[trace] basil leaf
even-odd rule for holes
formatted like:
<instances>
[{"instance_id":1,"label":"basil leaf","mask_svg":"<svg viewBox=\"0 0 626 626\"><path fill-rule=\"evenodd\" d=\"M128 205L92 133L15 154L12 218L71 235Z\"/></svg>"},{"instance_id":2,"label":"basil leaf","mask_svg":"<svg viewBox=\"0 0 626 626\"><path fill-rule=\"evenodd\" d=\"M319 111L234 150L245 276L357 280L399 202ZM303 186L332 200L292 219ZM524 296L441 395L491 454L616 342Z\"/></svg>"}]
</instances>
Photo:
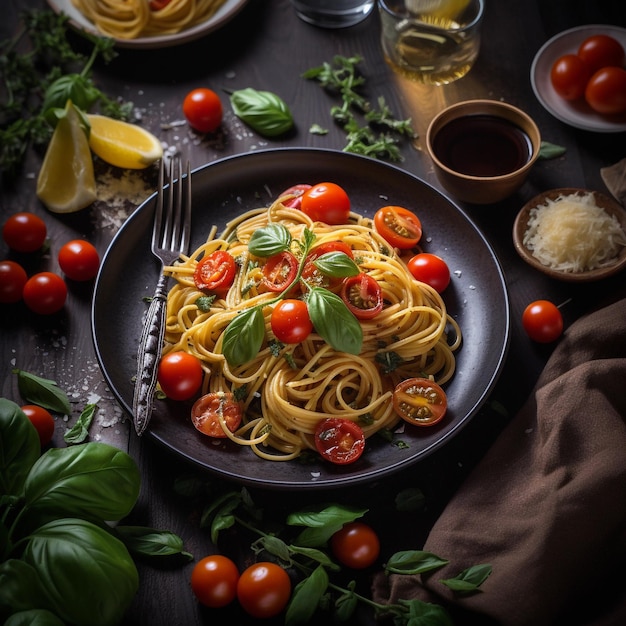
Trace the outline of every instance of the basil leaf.
<instances>
[{"instance_id":1,"label":"basil leaf","mask_svg":"<svg viewBox=\"0 0 626 626\"><path fill-rule=\"evenodd\" d=\"M316 611L321 600L328 587L329 581L328 574L320 564L309 576L298 583L294 589L285 617L285 626L294 626L311 623L311 619Z\"/></svg>"},{"instance_id":2,"label":"basil leaf","mask_svg":"<svg viewBox=\"0 0 626 626\"><path fill-rule=\"evenodd\" d=\"M262 310L256 306L239 313L230 323L224 332L222 350L227 361L230 366L237 366L249 362L258 354L265 335L265 325Z\"/></svg>"},{"instance_id":3,"label":"basil leaf","mask_svg":"<svg viewBox=\"0 0 626 626\"><path fill-rule=\"evenodd\" d=\"M358 598L352 589L350 589L342 594L335 600L335 614L339 623L347 623L352 617L357 608L358 602Z\"/></svg>"},{"instance_id":4,"label":"basil leaf","mask_svg":"<svg viewBox=\"0 0 626 626\"><path fill-rule=\"evenodd\" d=\"M258 133L267 137L274 137L285 133L293 127L293 119L288 107L280 97L268 91L258 91L251 88L247 88L231 93L230 100L235 114Z\"/></svg>"},{"instance_id":5,"label":"basil leaf","mask_svg":"<svg viewBox=\"0 0 626 626\"><path fill-rule=\"evenodd\" d=\"M307 301L311 320L317 333L332 347L336 350L356 355L360 353L363 339L363 333L362 328L358 321L346 306L341 298L328 290L315 286L310 292Z\"/></svg>"},{"instance_id":6,"label":"basil leaf","mask_svg":"<svg viewBox=\"0 0 626 626\"><path fill-rule=\"evenodd\" d=\"M67 101L71 100L74 105L87 112L100 97L100 91L94 87L93 82L88 78L80 74L73 73L62 76L53 82L46 90L42 107L42 111L46 111L51 108L65 108Z\"/></svg>"},{"instance_id":7,"label":"basil leaf","mask_svg":"<svg viewBox=\"0 0 626 626\"><path fill-rule=\"evenodd\" d=\"M4 612L9 607L14 611L24 612L40 606L39 600L42 594L41 586L35 569L20 559L12 558L0 563L0 606ZM29 625L33 622L23 622ZM3 622L4 626L10 622Z\"/></svg>"},{"instance_id":8,"label":"basil leaf","mask_svg":"<svg viewBox=\"0 0 626 626\"><path fill-rule=\"evenodd\" d=\"M156 530L152 528L139 526L122 526L118 525L115 529L116 533L124 543L129 551L133 554L140 556L144 556L157 557L175 555L182 555L190 560L194 557L184 550L183 540L177 535L169 531Z\"/></svg>"},{"instance_id":9,"label":"basil leaf","mask_svg":"<svg viewBox=\"0 0 626 626\"><path fill-rule=\"evenodd\" d=\"M566 153L566 148L561 146L550 143L546 141L542 141L540 145L539 159L547 160L559 157Z\"/></svg>"},{"instance_id":10,"label":"basil leaf","mask_svg":"<svg viewBox=\"0 0 626 626\"><path fill-rule=\"evenodd\" d=\"M28 610L14 613L4 622L4 626L65 626L64 622L51 612L45 609L40 609L36 608ZM31 587L30 594L36 593Z\"/></svg>"},{"instance_id":11,"label":"basil leaf","mask_svg":"<svg viewBox=\"0 0 626 626\"><path fill-rule=\"evenodd\" d=\"M454 591L461 592L469 592L476 591L481 584L492 574L492 566L487 564L481 564L469 568L460 573L455 578L439 580L440 582Z\"/></svg>"},{"instance_id":12,"label":"basil leaf","mask_svg":"<svg viewBox=\"0 0 626 626\"><path fill-rule=\"evenodd\" d=\"M20 495L28 473L39 457L41 452L39 438L35 428L17 404L6 399L0 397L0 493L8 495Z\"/></svg>"},{"instance_id":13,"label":"basil leaf","mask_svg":"<svg viewBox=\"0 0 626 626\"><path fill-rule=\"evenodd\" d=\"M64 441L68 444L75 444L82 443L87 437L89 433L88 431L98 406L95 404L88 404L84 408L76 422L72 428L67 430L64 435Z\"/></svg>"},{"instance_id":14,"label":"basil leaf","mask_svg":"<svg viewBox=\"0 0 626 626\"><path fill-rule=\"evenodd\" d=\"M335 505L330 505L321 510L308 510L290 514L287 518L286 523L292 526L306 526L294 542L297 546L310 547L317 547L325 545L332 535L346 524L360 518L366 513L368 509L364 509Z\"/></svg>"},{"instance_id":15,"label":"basil leaf","mask_svg":"<svg viewBox=\"0 0 626 626\"><path fill-rule=\"evenodd\" d=\"M296 545L290 545L289 550L294 554L301 555L322 565L328 569L339 571L341 569L340 566L333 562L327 554L326 552L313 548Z\"/></svg>"},{"instance_id":16,"label":"basil leaf","mask_svg":"<svg viewBox=\"0 0 626 626\"><path fill-rule=\"evenodd\" d=\"M397 552L393 554L385 565L385 570L387 573L410 574L418 574L441 568L449 562L429 552L418 550L410 550Z\"/></svg>"},{"instance_id":17,"label":"basil leaf","mask_svg":"<svg viewBox=\"0 0 626 626\"><path fill-rule=\"evenodd\" d=\"M14 369L13 373L17 374L18 380L18 388L21 395L27 402L34 404L53 411L67 415L71 414L71 409L68 396L63 390L59 389L56 382L51 380L42 378L19 369Z\"/></svg>"},{"instance_id":18,"label":"basil leaf","mask_svg":"<svg viewBox=\"0 0 626 626\"><path fill-rule=\"evenodd\" d=\"M360 272L358 265L350 257L344 253L335 251L326 253L314 260L314 265L324 274L331 277L340 278L353 276L357 276Z\"/></svg>"},{"instance_id":19,"label":"basil leaf","mask_svg":"<svg viewBox=\"0 0 626 626\"><path fill-rule=\"evenodd\" d=\"M288 229L282 224L271 224L263 228L256 230L251 237L248 246L250 253L256 256L266 258L279 253L289 248L292 238Z\"/></svg>"},{"instance_id":20,"label":"basil leaf","mask_svg":"<svg viewBox=\"0 0 626 626\"><path fill-rule=\"evenodd\" d=\"M416 598L411 600L405 600L401 599L399 603L406 608L409 618L408 624L435 626L454 626L454 623L450 616L443 606L436 604L425 602Z\"/></svg>"}]
</instances>

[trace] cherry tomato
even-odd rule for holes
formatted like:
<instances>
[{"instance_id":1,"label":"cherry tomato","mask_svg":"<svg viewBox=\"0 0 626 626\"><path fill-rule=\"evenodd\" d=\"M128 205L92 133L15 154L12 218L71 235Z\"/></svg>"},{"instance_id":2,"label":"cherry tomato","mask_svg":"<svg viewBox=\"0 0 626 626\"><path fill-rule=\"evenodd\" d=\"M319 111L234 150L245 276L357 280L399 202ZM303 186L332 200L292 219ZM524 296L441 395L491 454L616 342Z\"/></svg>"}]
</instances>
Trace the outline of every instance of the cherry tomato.
<instances>
[{"instance_id":1,"label":"cherry tomato","mask_svg":"<svg viewBox=\"0 0 626 626\"><path fill-rule=\"evenodd\" d=\"M94 278L98 271L100 263L99 255L95 247L89 242L82 240L71 240L62 246L58 254L58 259L59 265L67 277L73 280L80 281L86 281Z\"/></svg>"},{"instance_id":2,"label":"cherry tomato","mask_svg":"<svg viewBox=\"0 0 626 626\"><path fill-rule=\"evenodd\" d=\"M611 36L604 34L599 34L588 37L584 40L579 47L577 54L589 68L592 73L602 68L609 66L614 66L619 67L623 66L625 58L625 52L621 43Z\"/></svg>"},{"instance_id":3,"label":"cherry tomato","mask_svg":"<svg viewBox=\"0 0 626 626\"><path fill-rule=\"evenodd\" d=\"M26 272L21 265L13 261L6 260L0 262L0 303L14 303L22 300L23 289L28 279Z\"/></svg>"},{"instance_id":4,"label":"cherry tomato","mask_svg":"<svg viewBox=\"0 0 626 626\"><path fill-rule=\"evenodd\" d=\"M52 439L55 428L55 422L53 417L45 408L35 405L26 405L21 407L21 409L26 415L36 429L39 437L42 448L48 445Z\"/></svg>"},{"instance_id":5,"label":"cherry tomato","mask_svg":"<svg viewBox=\"0 0 626 626\"><path fill-rule=\"evenodd\" d=\"M261 619L273 617L280 613L287 606L291 593L291 581L286 571L275 563L269 562L260 562L252 565L242 572L237 585L237 598L243 609L252 617Z\"/></svg>"},{"instance_id":6,"label":"cherry tomato","mask_svg":"<svg viewBox=\"0 0 626 626\"><path fill-rule=\"evenodd\" d=\"M538 300L529 304L524 311L522 317L522 323L525 330L529 337L533 340L540 343L549 343L554 341L561 336L563 329L563 321L561 312L552 302L545 300Z\"/></svg>"},{"instance_id":7,"label":"cherry tomato","mask_svg":"<svg viewBox=\"0 0 626 626\"><path fill-rule=\"evenodd\" d=\"M422 235L422 229L421 222L417 216L409 210L403 207L390 205L381 208L374 214L374 225L377 232L392 246L403 250L412 248L417 245Z\"/></svg>"},{"instance_id":8,"label":"cherry tomato","mask_svg":"<svg viewBox=\"0 0 626 626\"><path fill-rule=\"evenodd\" d=\"M301 277L304 282L311 287L315 286L322 287L334 292L340 291L343 283L343 279L338 277L331 277L324 274L315 266L314 261L323 255L332 252L342 252L353 259L354 257L352 250L348 245L340 241L329 241L314 247L309 253L306 258ZM305 293L309 290L306 285L302 285L302 292Z\"/></svg>"},{"instance_id":9,"label":"cherry tomato","mask_svg":"<svg viewBox=\"0 0 626 626\"><path fill-rule=\"evenodd\" d=\"M306 339L313 330L313 325L310 318L307 305L304 301L295 299L283 299L273 309L270 322L272 330L278 341L287 344L293 344L300 343Z\"/></svg>"},{"instance_id":10,"label":"cherry tomato","mask_svg":"<svg viewBox=\"0 0 626 626\"><path fill-rule=\"evenodd\" d=\"M626 112L626 70L620 67L605 67L594 73L587 84L585 91L585 99L591 108L598 113L610 115Z\"/></svg>"},{"instance_id":11,"label":"cherry tomato","mask_svg":"<svg viewBox=\"0 0 626 626\"><path fill-rule=\"evenodd\" d=\"M345 525L331 537L331 550L337 560L344 565L353 569L364 569L374 564L380 553L380 542L377 534L369 525L356 521Z\"/></svg>"},{"instance_id":12,"label":"cherry tomato","mask_svg":"<svg viewBox=\"0 0 626 626\"><path fill-rule=\"evenodd\" d=\"M443 292L448 286L450 282L450 272L448 267L444 260L434 254L426 253L419 253L411 258L407 264L410 272L416 280L423 282L429 285L439 293Z\"/></svg>"},{"instance_id":13,"label":"cherry tomato","mask_svg":"<svg viewBox=\"0 0 626 626\"><path fill-rule=\"evenodd\" d=\"M349 219L351 204L348 196L344 189L335 183L329 182L323 182L312 186L310 189L303 191L301 202L301 209L310 219L332 225L346 224Z\"/></svg>"},{"instance_id":14,"label":"cherry tomato","mask_svg":"<svg viewBox=\"0 0 626 626\"><path fill-rule=\"evenodd\" d=\"M203 258L198 264L194 272L194 282L198 290L222 292L228 290L233 283L236 272L236 262L231 254L222 250L216 250Z\"/></svg>"},{"instance_id":15,"label":"cherry tomato","mask_svg":"<svg viewBox=\"0 0 626 626\"><path fill-rule=\"evenodd\" d=\"M373 318L381 312L383 308L383 301L382 290L378 282L370 275L362 273L356 276L345 278L343 284L341 294L343 300L350 311L354 314L357 319L364 320L368 320Z\"/></svg>"},{"instance_id":16,"label":"cherry tomato","mask_svg":"<svg viewBox=\"0 0 626 626\"><path fill-rule=\"evenodd\" d=\"M237 597L237 585L239 578L239 572L235 563L229 558L218 554L203 557L193 568L191 576L191 587L194 594L200 603L211 608L220 608L229 604Z\"/></svg>"},{"instance_id":17,"label":"cherry tomato","mask_svg":"<svg viewBox=\"0 0 626 626\"><path fill-rule=\"evenodd\" d=\"M295 197L282 203L289 208L301 209L302 197L303 193L312 187L310 184L296 184L282 192L278 197L282 197L288 195L295 195Z\"/></svg>"},{"instance_id":18,"label":"cherry tomato","mask_svg":"<svg viewBox=\"0 0 626 626\"><path fill-rule=\"evenodd\" d=\"M47 315L55 313L61 310L65 303L67 295L67 287L63 279L58 275L51 272L42 272L32 276L26 283L23 290L23 298L25 303L29 309L38 314Z\"/></svg>"},{"instance_id":19,"label":"cherry tomato","mask_svg":"<svg viewBox=\"0 0 626 626\"><path fill-rule=\"evenodd\" d=\"M362 455L365 445L365 439L364 434L360 426L352 420L340 418L328 418L320 420L318 424L314 435L316 448L322 457L335 464L342 465L349 464L355 461Z\"/></svg>"},{"instance_id":20,"label":"cherry tomato","mask_svg":"<svg viewBox=\"0 0 626 626\"><path fill-rule=\"evenodd\" d=\"M171 1L172 0L150 0L149 5L151 11L157 11L161 10L167 6Z\"/></svg>"},{"instance_id":21,"label":"cherry tomato","mask_svg":"<svg viewBox=\"0 0 626 626\"><path fill-rule=\"evenodd\" d=\"M558 95L567 100L575 100L580 98L584 95L587 82L591 75L591 70L580 57L574 54L567 54L558 58L554 63L552 67L550 76L552 85Z\"/></svg>"},{"instance_id":22,"label":"cherry tomato","mask_svg":"<svg viewBox=\"0 0 626 626\"><path fill-rule=\"evenodd\" d=\"M206 435L216 438L224 438L227 436L221 424L220 418L222 418L226 426L230 432L235 432L243 420L243 411L240 403L236 401L233 393L219 392L212 392L204 395L194 403L191 412L191 418L195 428Z\"/></svg>"},{"instance_id":23,"label":"cherry tomato","mask_svg":"<svg viewBox=\"0 0 626 626\"><path fill-rule=\"evenodd\" d=\"M203 377L203 371L199 359L195 356L183 351L175 351L167 354L161 358L157 373L157 379L164 394L172 400L181 401L189 399L197 393L201 385Z\"/></svg>"},{"instance_id":24,"label":"cherry tomato","mask_svg":"<svg viewBox=\"0 0 626 626\"><path fill-rule=\"evenodd\" d=\"M400 382L396 387L393 393L393 403L394 409L399 416L408 423L419 426L429 426L437 423L445 416L447 409L447 396L441 387L436 383L426 378L411 378Z\"/></svg>"},{"instance_id":25,"label":"cherry tomato","mask_svg":"<svg viewBox=\"0 0 626 626\"><path fill-rule=\"evenodd\" d=\"M18 252L33 252L39 250L42 246L46 238L47 230L45 223L42 219L33 213L25 212L20 212L9 217L4 224L2 233L5 241L10 248Z\"/></svg>"},{"instance_id":26,"label":"cherry tomato","mask_svg":"<svg viewBox=\"0 0 626 626\"><path fill-rule=\"evenodd\" d=\"M213 90L206 88L198 88L189 92L184 99L183 104L183 113L190 126L201 133L206 133L213 132L221 125L223 114L223 110L221 101L219 97Z\"/></svg>"},{"instance_id":27,"label":"cherry tomato","mask_svg":"<svg viewBox=\"0 0 626 626\"><path fill-rule=\"evenodd\" d=\"M266 290L274 292L282 292L293 282L297 275L299 264L295 256L290 251L284 251L269 258L263 267L263 278L260 285L261 290Z\"/></svg>"}]
</instances>

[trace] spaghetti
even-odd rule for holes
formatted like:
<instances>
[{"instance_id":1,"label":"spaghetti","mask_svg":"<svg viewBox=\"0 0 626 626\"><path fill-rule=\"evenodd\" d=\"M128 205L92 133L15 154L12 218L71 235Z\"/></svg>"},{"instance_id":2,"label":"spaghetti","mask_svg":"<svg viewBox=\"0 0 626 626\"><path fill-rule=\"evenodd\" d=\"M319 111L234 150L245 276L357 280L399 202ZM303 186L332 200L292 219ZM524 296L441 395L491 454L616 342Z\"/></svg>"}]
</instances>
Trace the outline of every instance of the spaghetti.
<instances>
[{"instance_id":1,"label":"spaghetti","mask_svg":"<svg viewBox=\"0 0 626 626\"><path fill-rule=\"evenodd\" d=\"M214 227L206 242L194 252L166 270L176 281L168 296L164 353L181 350L191 353L201 360L206 371L201 392L232 392L244 403L244 425L233 434L225 428L225 434L236 443L250 446L259 457L274 460L291 460L307 449L315 450L314 433L320 419L338 417L358 422L367 438L381 429L391 429L399 420L392 407L392 392L398 382L417 375L430 377L441 385L451 378L455 369L454 351L461 345L461 330L448 314L442 298L434 289L413 279L405 263L375 230L369 218L351 213L350 224L333 226L311 221L302 211L286 207L280 199L267 208L248 212L229 224L219 238ZM264 260L251 256L247 245L255 231L277 223L285 226L292 235L291 250L296 256L306 228L315 234L314 247L327 242L341 241L350 247L361 272L371 275L381 286L385 303L383 310L371 320L362 320L363 340L359 355L349 354L335 350L314 331L302 343L285 345L272 340L270 318L276 294L263 292L260 288ZM232 367L223 355L222 346L225 329L237 314L256 306L262 307L266 336L256 357L241 365ZM195 287L193 275L199 260L217 250L226 250L237 260L238 268L234 284L205 311L198 307L198 298L205 295ZM385 367L393 356L394 367Z\"/></svg>"},{"instance_id":2,"label":"spaghetti","mask_svg":"<svg viewBox=\"0 0 626 626\"><path fill-rule=\"evenodd\" d=\"M152 3L147 0L72 0L72 4L105 35L117 39L134 39L138 37L175 34L209 19L226 0L172 0L156 3L163 8L151 8Z\"/></svg>"}]
</instances>

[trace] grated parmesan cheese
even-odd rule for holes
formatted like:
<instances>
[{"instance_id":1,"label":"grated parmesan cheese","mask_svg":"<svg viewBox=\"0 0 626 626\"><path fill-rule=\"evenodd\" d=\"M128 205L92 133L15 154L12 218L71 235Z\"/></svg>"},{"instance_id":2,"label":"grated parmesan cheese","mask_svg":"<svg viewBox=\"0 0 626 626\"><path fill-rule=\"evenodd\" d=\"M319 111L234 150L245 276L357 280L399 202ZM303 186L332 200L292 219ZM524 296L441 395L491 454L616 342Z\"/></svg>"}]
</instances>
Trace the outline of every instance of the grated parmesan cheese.
<instances>
[{"instance_id":1,"label":"grated parmesan cheese","mask_svg":"<svg viewBox=\"0 0 626 626\"><path fill-rule=\"evenodd\" d=\"M545 203L531 209L527 229L523 237L523 243L536 259L544 265L557 270L574 273L599 268L614 263L622 247L626 246L626 235L618 220L596 204L593 194L582 195L581 194L559 195L555 200L547 199Z\"/></svg>"}]
</instances>

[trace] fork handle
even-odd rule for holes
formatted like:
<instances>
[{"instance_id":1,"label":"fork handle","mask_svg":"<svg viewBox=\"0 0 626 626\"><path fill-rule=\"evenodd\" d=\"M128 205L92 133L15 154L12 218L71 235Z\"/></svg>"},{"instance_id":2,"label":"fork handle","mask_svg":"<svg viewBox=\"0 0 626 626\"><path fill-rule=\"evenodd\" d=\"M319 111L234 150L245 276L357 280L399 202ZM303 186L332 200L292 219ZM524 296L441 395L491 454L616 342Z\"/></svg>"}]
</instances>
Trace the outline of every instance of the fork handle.
<instances>
[{"instance_id":1,"label":"fork handle","mask_svg":"<svg viewBox=\"0 0 626 626\"><path fill-rule=\"evenodd\" d=\"M137 365L137 373L134 391L133 404L133 416L135 429L138 435L142 434L147 426L151 417L153 400L157 379L157 367L161 354L163 338L167 296L166 289L168 278L162 274L159 279L150 305L145 323L143 327L138 350Z\"/></svg>"}]
</instances>

